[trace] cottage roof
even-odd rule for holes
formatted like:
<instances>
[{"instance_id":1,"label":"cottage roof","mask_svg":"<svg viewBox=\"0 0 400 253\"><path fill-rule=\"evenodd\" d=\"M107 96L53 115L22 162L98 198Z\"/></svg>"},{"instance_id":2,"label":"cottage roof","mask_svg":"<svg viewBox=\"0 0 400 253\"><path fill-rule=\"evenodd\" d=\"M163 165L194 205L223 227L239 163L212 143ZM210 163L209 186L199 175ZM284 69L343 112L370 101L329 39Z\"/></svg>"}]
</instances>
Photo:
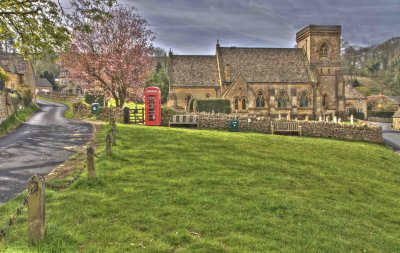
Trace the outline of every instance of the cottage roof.
<instances>
[{"instance_id":1,"label":"cottage roof","mask_svg":"<svg viewBox=\"0 0 400 253\"><path fill-rule=\"evenodd\" d=\"M222 58L221 68L224 72L225 68L222 66L230 65L231 77L231 81L240 74L246 82L258 82L281 83L309 83L313 82L312 78L303 49L299 48L248 48L226 47L221 47L220 50Z\"/></svg>"},{"instance_id":2,"label":"cottage roof","mask_svg":"<svg viewBox=\"0 0 400 253\"><path fill-rule=\"evenodd\" d=\"M357 90L349 85L346 85L345 88L345 95L346 99L366 99L366 97L361 93Z\"/></svg>"},{"instance_id":3,"label":"cottage roof","mask_svg":"<svg viewBox=\"0 0 400 253\"><path fill-rule=\"evenodd\" d=\"M400 107L395 113L393 116L393 118L400 118Z\"/></svg>"},{"instance_id":4,"label":"cottage roof","mask_svg":"<svg viewBox=\"0 0 400 253\"><path fill-rule=\"evenodd\" d=\"M25 74L27 67L27 62L22 56L13 54L0 54L0 67L1 67L6 71L12 73L21 74Z\"/></svg>"},{"instance_id":5,"label":"cottage roof","mask_svg":"<svg viewBox=\"0 0 400 253\"><path fill-rule=\"evenodd\" d=\"M388 96L389 99L395 104L400 105L400 96Z\"/></svg>"},{"instance_id":6,"label":"cottage roof","mask_svg":"<svg viewBox=\"0 0 400 253\"><path fill-rule=\"evenodd\" d=\"M37 79L36 79L35 83L36 87L52 87L52 84L45 78L39 78Z\"/></svg>"},{"instance_id":7,"label":"cottage roof","mask_svg":"<svg viewBox=\"0 0 400 253\"><path fill-rule=\"evenodd\" d=\"M218 86L218 71L217 64L215 56L184 55L174 55L171 59L170 78L170 82L171 86L178 86L182 87L191 86L196 87L200 86L207 87L214 86Z\"/></svg>"}]
</instances>

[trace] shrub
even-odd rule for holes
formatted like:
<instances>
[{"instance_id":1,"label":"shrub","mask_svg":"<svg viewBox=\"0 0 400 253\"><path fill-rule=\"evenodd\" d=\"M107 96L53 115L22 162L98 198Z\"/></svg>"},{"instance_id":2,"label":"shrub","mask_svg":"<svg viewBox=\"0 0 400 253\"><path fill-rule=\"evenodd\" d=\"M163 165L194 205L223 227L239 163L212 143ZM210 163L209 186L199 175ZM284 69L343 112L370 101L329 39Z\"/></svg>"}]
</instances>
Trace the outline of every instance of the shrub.
<instances>
[{"instance_id":1,"label":"shrub","mask_svg":"<svg viewBox=\"0 0 400 253\"><path fill-rule=\"evenodd\" d=\"M189 102L188 107L188 109L186 109L190 112L193 112L193 107L195 99L192 98Z\"/></svg>"},{"instance_id":2,"label":"shrub","mask_svg":"<svg viewBox=\"0 0 400 253\"><path fill-rule=\"evenodd\" d=\"M348 116L352 115L355 117L353 118L364 120L365 116L364 114L365 113L359 112L354 108L350 108L349 111L348 115L350 115Z\"/></svg>"},{"instance_id":3,"label":"shrub","mask_svg":"<svg viewBox=\"0 0 400 253\"><path fill-rule=\"evenodd\" d=\"M179 112L167 106L162 106L162 125L164 126L168 126L168 122L169 122L171 116L175 114L180 114Z\"/></svg>"},{"instance_id":4,"label":"shrub","mask_svg":"<svg viewBox=\"0 0 400 253\"><path fill-rule=\"evenodd\" d=\"M102 96L95 96L88 93L85 93L85 101L87 104L98 103L102 106L104 103L104 97Z\"/></svg>"},{"instance_id":5,"label":"shrub","mask_svg":"<svg viewBox=\"0 0 400 253\"><path fill-rule=\"evenodd\" d=\"M369 117L373 117L386 118L392 118L395 112L389 111L370 111L368 114Z\"/></svg>"},{"instance_id":6,"label":"shrub","mask_svg":"<svg viewBox=\"0 0 400 253\"><path fill-rule=\"evenodd\" d=\"M20 86L17 88L17 92L19 100L22 101L22 102L24 106L28 106L32 104L32 100L33 96L32 93L31 88L24 86Z\"/></svg>"},{"instance_id":7,"label":"shrub","mask_svg":"<svg viewBox=\"0 0 400 253\"><path fill-rule=\"evenodd\" d=\"M228 114L231 112L230 101L225 99L197 99L193 101L193 110L197 112L208 112L223 113Z\"/></svg>"}]
</instances>

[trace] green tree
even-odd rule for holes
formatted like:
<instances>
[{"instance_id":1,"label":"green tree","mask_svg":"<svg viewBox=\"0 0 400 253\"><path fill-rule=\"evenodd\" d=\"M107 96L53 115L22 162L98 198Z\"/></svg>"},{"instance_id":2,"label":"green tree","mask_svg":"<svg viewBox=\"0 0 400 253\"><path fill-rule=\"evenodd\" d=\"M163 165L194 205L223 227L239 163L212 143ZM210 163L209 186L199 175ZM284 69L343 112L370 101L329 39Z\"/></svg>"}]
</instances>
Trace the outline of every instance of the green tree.
<instances>
[{"instance_id":1,"label":"green tree","mask_svg":"<svg viewBox=\"0 0 400 253\"><path fill-rule=\"evenodd\" d=\"M77 29L88 29L87 20L99 19L108 14L105 9L114 4L116 0L70 0L71 12L66 13L58 0L0 0L0 41L14 40L15 42L12 46L21 54L28 57L36 57L40 58L46 54L54 55L65 50L71 39L71 35L68 28Z\"/></svg>"},{"instance_id":2,"label":"green tree","mask_svg":"<svg viewBox=\"0 0 400 253\"><path fill-rule=\"evenodd\" d=\"M55 78L53 74L54 73L47 72L49 71L44 71L43 73L39 75L42 78L44 78L48 80L52 85L54 90L57 91L59 87L58 86L56 83Z\"/></svg>"},{"instance_id":3,"label":"green tree","mask_svg":"<svg viewBox=\"0 0 400 253\"><path fill-rule=\"evenodd\" d=\"M162 103L166 103L167 101L168 96L169 92L169 81L168 76L165 69L162 66L160 62L158 62L155 69L154 68L150 76L151 77L146 80L146 87L155 86L160 88L161 90L162 99Z\"/></svg>"}]
</instances>

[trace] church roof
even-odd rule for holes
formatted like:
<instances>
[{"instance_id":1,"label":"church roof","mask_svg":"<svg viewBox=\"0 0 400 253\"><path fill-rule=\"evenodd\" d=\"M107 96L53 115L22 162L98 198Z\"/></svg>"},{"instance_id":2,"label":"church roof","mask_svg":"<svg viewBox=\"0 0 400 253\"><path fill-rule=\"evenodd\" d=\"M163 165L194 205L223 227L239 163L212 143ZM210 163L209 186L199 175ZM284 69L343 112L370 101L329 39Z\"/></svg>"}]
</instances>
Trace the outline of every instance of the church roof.
<instances>
[{"instance_id":1,"label":"church roof","mask_svg":"<svg viewBox=\"0 0 400 253\"><path fill-rule=\"evenodd\" d=\"M366 99L366 97L354 88L349 85L346 85L345 88L345 95L346 99Z\"/></svg>"},{"instance_id":2,"label":"church roof","mask_svg":"<svg viewBox=\"0 0 400 253\"><path fill-rule=\"evenodd\" d=\"M216 56L212 55L175 55L171 56L170 69L169 68L170 84L173 87L214 87L219 86L220 80L218 69L218 63L221 73L222 82L224 82L225 74L225 66L229 63L231 74L231 81L241 75L246 82L273 83L309 83L316 82L316 78L309 68L306 57L302 49L298 48L248 48L226 47L217 47L218 61Z\"/></svg>"},{"instance_id":3,"label":"church roof","mask_svg":"<svg viewBox=\"0 0 400 253\"><path fill-rule=\"evenodd\" d=\"M221 68L224 72L224 66L228 64L230 65L231 75L231 79L236 78L240 73L246 82L257 82L280 83L311 83L312 81L311 74L307 66L306 58L302 48L248 48L226 47L221 47L220 50L222 57Z\"/></svg>"},{"instance_id":4,"label":"church roof","mask_svg":"<svg viewBox=\"0 0 400 253\"><path fill-rule=\"evenodd\" d=\"M173 55L171 58L170 68L169 72L170 78L170 86L189 87L197 87L201 86L205 87L218 86L218 71L216 57L214 56L185 55L184 55Z\"/></svg>"},{"instance_id":5,"label":"church roof","mask_svg":"<svg viewBox=\"0 0 400 253\"><path fill-rule=\"evenodd\" d=\"M35 83L37 87L52 87L52 84L45 78L38 78Z\"/></svg>"}]
</instances>

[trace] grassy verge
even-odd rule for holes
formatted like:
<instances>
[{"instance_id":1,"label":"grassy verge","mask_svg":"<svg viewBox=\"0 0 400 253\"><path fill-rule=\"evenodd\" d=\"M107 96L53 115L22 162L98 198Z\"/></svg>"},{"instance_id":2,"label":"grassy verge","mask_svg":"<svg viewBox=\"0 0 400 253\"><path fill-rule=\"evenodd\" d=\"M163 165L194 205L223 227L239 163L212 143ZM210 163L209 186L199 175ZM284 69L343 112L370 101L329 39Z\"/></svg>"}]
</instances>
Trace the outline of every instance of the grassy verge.
<instances>
[{"instance_id":1,"label":"grassy verge","mask_svg":"<svg viewBox=\"0 0 400 253\"><path fill-rule=\"evenodd\" d=\"M0 124L0 136L4 135L14 130L22 123L28 120L31 115L39 109L36 105L30 105L32 106L24 107L20 110L18 110L15 114L11 116L6 120Z\"/></svg>"},{"instance_id":2,"label":"grassy verge","mask_svg":"<svg viewBox=\"0 0 400 253\"><path fill-rule=\"evenodd\" d=\"M400 157L384 146L366 143L245 133L233 133L216 131L118 125L118 141L111 157L104 156L104 140L109 128L104 128L97 138L101 143L97 150L97 181L80 180L66 190L58 191L46 190L47 228L45 241L34 247L27 240L26 215L18 220L5 240L0 242L0 252L238 252L396 252L400 244L399 229L400 204L398 200L400 176L399 169ZM4 224L11 210L21 200L18 199L0 207L0 224Z\"/></svg>"}]
</instances>

